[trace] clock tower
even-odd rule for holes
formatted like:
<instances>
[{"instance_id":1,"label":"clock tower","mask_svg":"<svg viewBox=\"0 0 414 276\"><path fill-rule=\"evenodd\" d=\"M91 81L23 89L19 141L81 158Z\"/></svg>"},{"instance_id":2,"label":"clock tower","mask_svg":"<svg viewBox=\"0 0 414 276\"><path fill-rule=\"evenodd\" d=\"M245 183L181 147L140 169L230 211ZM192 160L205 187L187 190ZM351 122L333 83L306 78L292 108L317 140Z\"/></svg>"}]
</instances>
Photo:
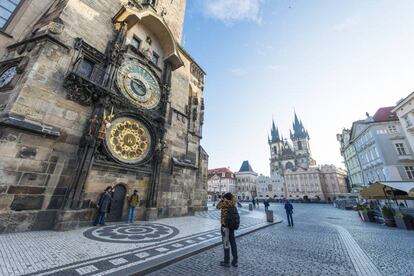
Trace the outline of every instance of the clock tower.
<instances>
[{"instance_id":1,"label":"clock tower","mask_svg":"<svg viewBox=\"0 0 414 276\"><path fill-rule=\"evenodd\" d=\"M186 0L102 0L98 1L47 0L43 1L22 1L21 5L13 5L15 17L10 17L4 30L9 35L0 41L0 53L4 53L0 68L0 174L2 188L8 191L7 198L2 197L2 214L12 219L0 220L0 232L51 229L63 230L91 224L96 214L96 203L101 193L109 186L114 187L114 200L107 220L118 221L125 219L127 208L126 195L137 189L141 200L137 208L136 219L146 220L191 214L195 211L206 209L207 195L207 168L208 156L200 144L204 119L204 71L180 44L186 5ZM12 218L19 210L19 228Z\"/></svg>"}]
</instances>

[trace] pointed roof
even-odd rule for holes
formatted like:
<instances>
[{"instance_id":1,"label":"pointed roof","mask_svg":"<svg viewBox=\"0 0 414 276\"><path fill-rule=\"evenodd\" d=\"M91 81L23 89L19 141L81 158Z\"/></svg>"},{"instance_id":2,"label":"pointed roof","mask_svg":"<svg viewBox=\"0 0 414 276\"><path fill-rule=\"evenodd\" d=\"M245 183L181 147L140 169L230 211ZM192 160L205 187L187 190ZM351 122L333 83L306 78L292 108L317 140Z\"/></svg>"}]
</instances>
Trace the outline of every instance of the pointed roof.
<instances>
[{"instance_id":1,"label":"pointed roof","mask_svg":"<svg viewBox=\"0 0 414 276\"><path fill-rule=\"evenodd\" d=\"M300 120L295 111L294 115L293 130L293 134L291 130L291 139L310 139L307 131L303 125L302 121Z\"/></svg>"},{"instance_id":2,"label":"pointed roof","mask_svg":"<svg viewBox=\"0 0 414 276\"><path fill-rule=\"evenodd\" d=\"M245 161L244 160L240 168L239 172L254 172L248 160Z\"/></svg>"},{"instance_id":3,"label":"pointed roof","mask_svg":"<svg viewBox=\"0 0 414 276\"><path fill-rule=\"evenodd\" d=\"M280 137L278 128L275 125L274 120L272 120L271 138L271 143L280 142Z\"/></svg>"}]
</instances>

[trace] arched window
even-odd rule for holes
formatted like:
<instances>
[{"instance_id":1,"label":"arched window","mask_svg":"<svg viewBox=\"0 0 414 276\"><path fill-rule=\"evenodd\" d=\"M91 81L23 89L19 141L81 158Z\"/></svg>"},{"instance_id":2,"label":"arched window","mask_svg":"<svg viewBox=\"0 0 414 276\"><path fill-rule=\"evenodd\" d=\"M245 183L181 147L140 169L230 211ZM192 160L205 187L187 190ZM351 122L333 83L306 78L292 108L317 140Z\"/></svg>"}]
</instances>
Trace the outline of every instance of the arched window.
<instances>
[{"instance_id":1,"label":"arched window","mask_svg":"<svg viewBox=\"0 0 414 276\"><path fill-rule=\"evenodd\" d=\"M0 0L0 30L4 30L7 26L8 24L16 13L21 1L22 0Z\"/></svg>"}]
</instances>

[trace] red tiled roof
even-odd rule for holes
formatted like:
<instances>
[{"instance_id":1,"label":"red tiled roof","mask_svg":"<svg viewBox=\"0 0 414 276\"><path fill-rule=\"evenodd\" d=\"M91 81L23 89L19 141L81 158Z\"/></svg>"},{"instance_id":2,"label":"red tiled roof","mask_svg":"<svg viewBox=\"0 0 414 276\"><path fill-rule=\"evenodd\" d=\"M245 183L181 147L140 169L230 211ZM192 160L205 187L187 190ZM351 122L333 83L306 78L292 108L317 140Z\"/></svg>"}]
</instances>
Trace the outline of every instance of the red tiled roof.
<instances>
[{"instance_id":1,"label":"red tiled roof","mask_svg":"<svg viewBox=\"0 0 414 276\"><path fill-rule=\"evenodd\" d=\"M228 168L217 168L213 169L209 169L208 171L209 175L211 172L211 174L218 173L224 173L222 172L229 173L234 173Z\"/></svg>"},{"instance_id":2,"label":"red tiled roof","mask_svg":"<svg viewBox=\"0 0 414 276\"><path fill-rule=\"evenodd\" d=\"M208 172L208 178L213 177L211 176L217 175L221 178L234 178L234 173L228 168L217 168L215 169L209 169ZM223 176L223 172L224 174L226 176Z\"/></svg>"},{"instance_id":3,"label":"red tiled roof","mask_svg":"<svg viewBox=\"0 0 414 276\"><path fill-rule=\"evenodd\" d=\"M373 120L376 122L397 121L398 119L398 118L395 112L392 112L392 108L393 110L394 106L391 107L385 107L379 108L375 114L374 113Z\"/></svg>"}]
</instances>

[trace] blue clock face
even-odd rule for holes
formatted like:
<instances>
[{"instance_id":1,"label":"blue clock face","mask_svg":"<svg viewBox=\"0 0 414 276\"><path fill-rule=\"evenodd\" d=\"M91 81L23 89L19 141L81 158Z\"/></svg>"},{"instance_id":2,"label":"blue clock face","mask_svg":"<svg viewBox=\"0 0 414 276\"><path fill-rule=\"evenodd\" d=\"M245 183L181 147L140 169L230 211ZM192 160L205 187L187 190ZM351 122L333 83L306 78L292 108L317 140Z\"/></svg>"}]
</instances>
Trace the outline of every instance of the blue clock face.
<instances>
[{"instance_id":1,"label":"blue clock face","mask_svg":"<svg viewBox=\"0 0 414 276\"><path fill-rule=\"evenodd\" d=\"M161 95L160 87L158 82L156 78L152 72L139 63L135 61L127 62L120 67L117 77L117 85L120 91L130 100L137 105L144 108L149 109L153 109L157 107L160 101Z\"/></svg>"}]
</instances>

